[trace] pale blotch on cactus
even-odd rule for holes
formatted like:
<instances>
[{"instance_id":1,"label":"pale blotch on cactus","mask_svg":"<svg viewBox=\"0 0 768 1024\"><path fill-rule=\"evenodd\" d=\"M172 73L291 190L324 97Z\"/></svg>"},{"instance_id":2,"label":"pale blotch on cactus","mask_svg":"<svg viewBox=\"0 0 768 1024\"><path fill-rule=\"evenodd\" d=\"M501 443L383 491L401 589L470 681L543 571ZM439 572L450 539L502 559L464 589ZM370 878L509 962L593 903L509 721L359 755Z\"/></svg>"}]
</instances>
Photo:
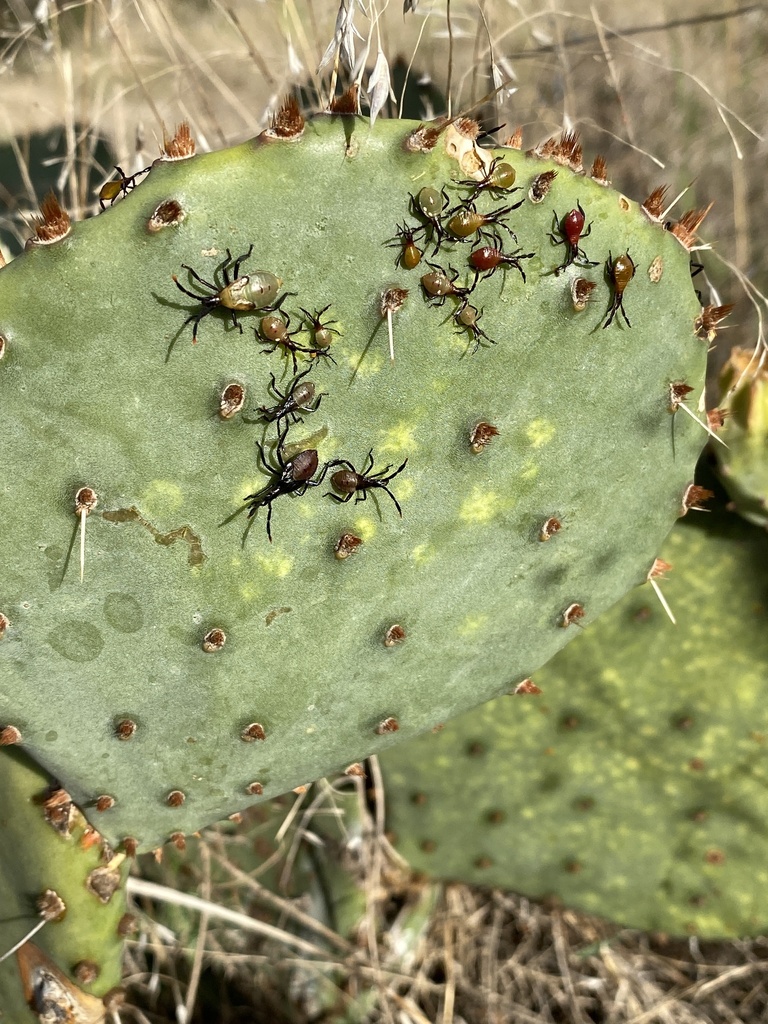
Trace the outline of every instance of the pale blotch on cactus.
<instances>
[{"instance_id":1,"label":"pale blotch on cactus","mask_svg":"<svg viewBox=\"0 0 768 1024\"><path fill-rule=\"evenodd\" d=\"M325 114L287 137L272 132L225 152L160 160L112 206L49 245L35 246L0 272L0 414L9 484L2 495L0 609L9 620L0 643L0 727L16 727L26 748L88 810L102 794L116 801L96 822L108 840L144 850L238 810L250 797L267 799L417 734L525 680L578 632L563 620L587 626L646 574L677 515L705 433L686 417L669 415L669 383L684 380L699 396L707 353L693 326L701 310L690 281L688 250L634 203L582 173L574 140L554 142L542 158L515 150L479 151L469 123L445 128ZM318 398L279 416L263 414L293 391L293 359ZM478 458L467 439L483 421L499 431ZM243 409L222 416L222 394L235 382L244 390ZM74 495L86 486L99 497L87 518L74 512ZM409 293L396 311L382 310L382 296L395 287ZM555 516L563 528L544 545L540 532ZM83 583L78 566L80 527L85 528ZM581 209L586 219L577 232L571 213Z\"/></svg>"},{"instance_id":2,"label":"pale blotch on cactus","mask_svg":"<svg viewBox=\"0 0 768 1024\"><path fill-rule=\"evenodd\" d=\"M719 435L728 447L718 446L717 454L721 477L737 510L748 520L760 526L768 527L768 370L760 366L757 353L734 347L721 372L720 381L722 392L721 409L716 411Z\"/></svg>"},{"instance_id":3,"label":"pale blotch on cactus","mask_svg":"<svg viewBox=\"0 0 768 1024\"><path fill-rule=\"evenodd\" d=\"M438 736L427 735L383 754L381 762L387 797L387 826L396 835L396 846L414 868L434 876L508 888L536 898L548 896L631 927L707 937L764 932L768 914L768 773L764 751L768 738L768 624L764 596L768 564L768 541L762 533L721 512L702 517L696 527L676 526L661 552L673 567L661 586L678 622L674 627L646 584L628 596L517 691L453 721Z\"/></svg>"}]
</instances>

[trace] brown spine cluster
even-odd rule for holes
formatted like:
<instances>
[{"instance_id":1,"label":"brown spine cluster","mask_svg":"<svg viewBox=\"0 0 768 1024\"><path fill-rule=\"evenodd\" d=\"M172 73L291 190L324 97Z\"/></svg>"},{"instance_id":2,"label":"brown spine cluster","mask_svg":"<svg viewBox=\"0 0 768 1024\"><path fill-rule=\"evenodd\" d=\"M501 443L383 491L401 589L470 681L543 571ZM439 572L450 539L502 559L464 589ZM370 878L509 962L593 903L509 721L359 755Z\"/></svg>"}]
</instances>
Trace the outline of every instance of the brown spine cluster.
<instances>
[{"instance_id":1,"label":"brown spine cluster","mask_svg":"<svg viewBox=\"0 0 768 1024\"><path fill-rule=\"evenodd\" d=\"M553 137L533 149L532 154L542 159L550 159L557 163L570 168L574 173L579 174L583 173L583 151L577 131L563 131L560 136Z\"/></svg>"},{"instance_id":2,"label":"brown spine cluster","mask_svg":"<svg viewBox=\"0 0 768 1024\"><path fill-rule=\"evenodd\" d=\"M219 410L219 414L222 419L229 419L242 409L245 399L245 388L240 383L232 382L225 387L220 395Z\"/></svg>"},{"instance_id":3,"label":"brown spine cluster","mask_svg":"<svg viewBox=\"0 0 768 1024\"><path fill-rule=\"evenodd\" d=\"M577 603L572 603L561 613L560 624L562 628L566 628L573 624L579 624L579 620L583 618L586 614L583 606Z\"/></svg>"},{"instance_id":4,"label":"brown spine cluster","mask_svg":"<svg viewBox=\"0 0 768 1024\"><path fill-rule=\"evenodd\" d=\"M711 343L715 340L719 324L732 312L735 304L726 304L719 306L710 305L702 308L700 315L696 318L695 325L696 332L699 337Z\"/></svg>"},{"instance_id":5,"label":"brown spine cluster","mask_svg":"<svg viewBox=\"0 0 768 1024\"><path fill-rule=\"evenodd\" d=\"M160 159L172 161L187 159L195 154L196 144L191 134L190 127L188 121L182 121L176 128L175 134L170 138L163 128L163 145Z\"/></svg>"},{"instance_id":6,"label":"brown spine cluster","mask_svg":"<svg viewBox=\"0 0 768 1024\"><path fill-rule=\"evenodd\" d=\"M122 719L115 724L115 734L118 739L122 741L128 741L133 737L137 729L137 725L136 722L130 719Z\"/></svg>"},{"instance_id":7,"label":"brown spine cluster","mask_svg":"<svg viewBox=\"0 0 768 1024\"><path fill-rule=\"evenodd\" d=\"M480 134L480 126L476 120L463 116L457 118L453 123L456 131L461 135L473 141L477 139Z\"/></svg>"},{"instance_id":8,"label":"brown spine cluster","mask_svg":"<svg viewBox=\"0 0 768 1024\"><path fill-rule=\"evenodd\" d=\"M147 223L147 230L151 233L156 233L166 228L180 224L185 219L185 213L180 203L174 199L169 199L160 203L155 209L151 215Z\"/></svg>"},{"instance_id":9,"label":"brown spine cluster","mask_svg":"<svg viewBox=\"0 0 768 1024\"><path fill-rule=\"evenodd\" d=\"M352 83L344 92L337 96L333 97L330 103L329 110L331 113L344 115L356 115L358 112L358 84Z\"/></svg>"},{"instance_id":10,"label":"brown spine cluster","mask_svg":"<svg viewBox=\"0 0 768 1024\"><path fill-rule=\"evenodd\" d=\"M28 241L34 245L50 244L64 238L71 230L71 221L68 213L64 210L55 194L51 191L43 199L40 208L40 215L33 224L35 236Z\"/></svg>"},{"instance_id":11,"label":"brown spine cluster","mask_svg":"<svg viewBox=\"0 0 768 1024\"><path fill-rule=\"evenodd\" d=\"M597 155L594 159L590 172L590 177L598 184L605 187L609 187L612 183L608 177L606 161L602 155Z\"/></svg>"},{"instance_id":12,"label":"brown spine cluster","mask_svg":"<svg viewBox=\"0 0 768 1024\"><path fill-rule=\"evenodd\" d=\"M434 149L442 133L450 122L444 118L433 123L421 125L407 136L405 142L405 148L407 152L429 152Z\"/></svg>"},{"instance_id":13,"label":"brown spine cluster","mask_svg":"<svg viewBox=\"0 0 768 1024\"><path fill-rule=\"evenodd\" d=\"M7 726L0 728L0 746L16 745L21 743L22 739L20 730L14 726L8 724Z\"/></svg>"},{"instance_id":14,"label":"brown spine cluster","mask_svg":"<svg viewBox=\"0 0 768 1024\"><path fill-rule=\"evenodd\" d=\"M259 722L254 722L245 727L241 732L240 739L244 742L249 742L262 741L266 739L266 734L263 726Z\"/></svg>"},{"instance_id":15,"label":"brown spine cluster","mask_svg":"<svg viewBox=\"0 0 768 1024\"><path fill-rule=\"evenodd\" d=\"M686 489L682 502L682 509L680 513L681 517L686 515L690 510L706 511L702 503L709 501L714 496L714 492L698 485L691 483Z\"/></svg>"},{"instance_id":16,"label":"brown spine cluster","mask_svg":"<svg viewBox=\"0 0 768 1024\"><path fill-rule=\"evenodd\" d=\"M642 209L651 220L659 223L666 208L666 198L670 186L666 184L662 184L654 189L641 205Z\"/></svg>"},{"instance_id":17,"label":"brown spine cluster","mask_svg":"<svg viewBox=\"0 0 768 1024\"><path fill-rule=\"evenodd\" d=\"M511 135L506 138L503 145L506 148L518 150L522 150L523 134L522 126L518 126Z\"/></svg>"},{"instance_id":18,"label":"brown spine cluster","mask_svg":"<svg viewBox=\"0 0 768 1024\"><path fill-rule=\"evenodd\" d=\"M534 204L538 204L542 203L548 194L556 177L558 172L554 170L550 170L537 175L533 180L529 188L528 193L529 200Z\"/></svg>"},{"instance_id":19,"label":"brown spine cluster","mask_svg":"<svg viewBox=\"0 0 768 1024\"><path fill-rule=\"evenodd\" d=\"M702 223L712 208L713 202L705 208L686 212L678 221L671 224L669 230L687 251L691 251L695 246L697 239L697 233Z\"/></svg>"},{"instance_id":20,"label":"brown spine cluster","mask_svg":"<svg viewBox=\"0 0 768 1024\"><path fill-rule=\"evenodd\" d=\"M279 110L273 115L269 128L265 134L269 137L286 140L294 139L300 137L304 131L305 121L300 111L297 100L292 96L287 96Z\"/></svg>"},{"instance_id":21,"label":"brown spine cluster","mask_svg":"<svg viewBox=\"0 0 768 1024\"><path fill-rule=\"evenodd\" d=\"M403 627L398 624L394 624L386 630L383 642L386 647L390 648L398 645L404 642L406 638L406 633Z\"/></svg>"},{"instance_id":22,"label":"brown spine cluster","mask_svg":"<svg viewBox=\"0 0 768 1024\"><path fill-rule=\"evenodd\" d=\"M470 433L469 441L470 445L470 449L473 454L481 454L494 438L499 435L499 430L493 425L484 421L476 424Z\"/></svg>"},{"instance_id":23,"label":"brown spine cluster","mask_svg":"<svg viewBox=\"0 0 768 1024\"><path fill-rule=\"evenodd\" d=\"M345 560L353 554L363 542L361 538L349 533L342 534L334 547L334 553L337 560Z\"/></svg>"},{"instance_id":24,"label":"brown spine cluster","mask_svg":"<svg viewBox=\"0 0 768 1024\"><path fill-rule=\"evenodd\" d=\"M226 632L219 628L213 628L206 633L203 639L202 646L203 651L207 653L215 653L221 650L225 645L227 638Z\"/></svg>"}]
</instances>

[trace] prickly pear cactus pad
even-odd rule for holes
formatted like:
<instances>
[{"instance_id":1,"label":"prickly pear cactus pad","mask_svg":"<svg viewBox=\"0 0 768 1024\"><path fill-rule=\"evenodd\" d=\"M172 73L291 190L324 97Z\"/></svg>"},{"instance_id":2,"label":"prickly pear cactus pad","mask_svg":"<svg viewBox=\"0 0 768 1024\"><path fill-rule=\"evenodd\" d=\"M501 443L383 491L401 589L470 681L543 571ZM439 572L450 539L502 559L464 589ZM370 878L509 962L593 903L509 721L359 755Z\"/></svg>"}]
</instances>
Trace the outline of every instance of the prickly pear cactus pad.
<instances>
[{"instance_id":1,"label":"prickly pear cactus pad","mask_svg":"<svg viewBox=\"0 0 768 1024\"><path fill-rule=\"evenodd\" d=\"M141 850L344 766L496 696L527 676L646 575L682 505L705 430L681 412L670 386L687 389L691 408L701 392L707 345L694 332L698 313L686 247L630 200L563 164L580 153L568 135L542 159L513 150L479 152L470 124L446 129L328 114L305 123L288 107L266 135L228 151L196 156L184 130L142 180L127 180L98 217L72 226L50 201L30 249L0 272L0 429L3 440L0 549L0 726L17 729L24 747L59 779L111 842L131 837Z\"/></svg>"},{"instance_id":2,"label":"prickly pear cactus pad","mask_svg":"<svg viewBox=\"0 0 768 1024\"><path fill-rule=\"evenodd\" d=\"M735 347L721 373L723 423L719 435L728 446L716 446L721 477L738 511L751 522L764 527L768 526L768 371L760 365L755 353Z\"/></svg>"},{"instance_id":3,"label":"prickly pear cactus pad","mask_svg":"<svg viewBox=\"0 0 768 1024\"><path fill-rule=\"evenodd\" d=\"M437 875L512 889L534 897L556 895L566 903L634 927L703 936L730 936L761 932L768 921L768 757L768 619L764 583L768 566L768 539L734 515L707 518L706 529L677 526L661 552L674 568L661 586L679 624L674 627L647 585L634 591L534 677L541 694L504 697L455 720L439 735L429 735L386 753L382 760L388 799L388 826L396 832L398 848L414 867Z\"/></svg>"},{"instance_id":4,"label":"prickly pear cactus pad","mask_svg":"<svg viewBox=\"0 0 768 1024\"><path fill-rule=\"evenodd\" d=\"M127 922L124 885L127 865L125 854L112 852L72 803L69 794L51 780L23 751L7 748L0 752L0 779L2 798L0 813L0 971L0 1022L14 1024L35 1020L81 1021L93 1024L104 1019L105 1004L102 998L111 994L121 979L121 955ZM37 924L41 926L26 942L21 942ZM17 946L15 954L4 955ZM37 1011L33 1018L27 1008Z\"/></svg>"}]
</instances>

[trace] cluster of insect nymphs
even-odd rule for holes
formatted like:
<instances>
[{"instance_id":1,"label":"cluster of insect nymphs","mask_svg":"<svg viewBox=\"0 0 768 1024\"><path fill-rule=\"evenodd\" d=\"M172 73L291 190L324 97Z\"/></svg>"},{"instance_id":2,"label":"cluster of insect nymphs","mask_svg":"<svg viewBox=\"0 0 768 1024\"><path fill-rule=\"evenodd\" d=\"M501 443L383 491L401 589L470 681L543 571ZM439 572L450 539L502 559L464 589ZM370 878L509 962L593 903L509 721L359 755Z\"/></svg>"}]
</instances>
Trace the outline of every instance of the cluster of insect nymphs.
<instances>
[{"instance_id":1,"label":"cluster of insect nymphs","mask_svg":"<svg viewBox=\"0 0 768 1024\"><path fill-rule=\"evenodd\" d=\"M323 483L329 471L336 469L331 474L330 482L333 489L325 493L336 502L344 503L354 498L356 502L365 501L370 490L379 489L387 493L402 517L402 508L388 485L407 465L407 459L395 469L390 465L375 471L373 450L369 451L365 463L359 472L348 459L336 459L326 462L320 469L317 449L311 448L303 449L289 458L284 455L292 420L297 421L302 413L312 413L319 407L323 393L317 395L314 383L304 379L311 371L311 367L294 377L284 393L278 388L274 376L271 376L271 390L277 402L273 407L260 407L260 419L268 424L275 423L278 431L275 444L269 455L261 441L256 443L259 465L269 477L268 482L260 489L246 496L244 505L223 522L228 523L246 509L249 522L243 534L244 545L259 508L267 507L266 533L272 543L271 521L274 501L284 495L302 496L309 488L318 486Z\"/></svg>"},{"instance_id":2,"label":"cluster of insect nymphs","mask_svg":"<svg viewBox=\"0 0 768 1024\"><path fill-rule=\"evenodd\" d=\"M247 421L276 425L277 436L270 455L262 441L256 443L259 465L269 478L264 487L244 497L245 505L223 521L227 523L246 510L249 521L243 536L244 544L259 508L267 507L266 530L268 538L272 542L272 514L274 501L285 495L303 496L309 488L319 486L332 468L330 497L337 502L364 501L371 490L379 489L387 492L402 517L401 507L387 484L406 467L407 459L395 469L390 465L376 471L372 449L368 454L362 470L358 472L348 459L334 459L320 467L317 449L307 448L286 459L285 450L291 425L318 408L324 393L317 393L315 382L306 379L313 366L298 373L299 354L314 361L322 358L336 364L330 350L334 335L340 334L329 314L330 304L314 311L301 307L297 327L291 331L291 316L281 308L291 293L280 293L283 281L271 272L261 270L241 275L241 266L252 256L252 244L246 253L234 258L229 249L215 276L222 282L206 280L190 265L182 264L200 290L194 293L173 275L173 280L180 291L199 302L199 306L183 323L193 323L192 340L196 344L200 321L218 309L224 309L242 334L243 328L237 313L256 311L262 314L255 335L266 353L280 352L291 361L294 376L284 392L278 386L274 374L270 374L270 398L276 404L260 406L256 417ZM221 418L228 418L241 408L244 397L241 385L230 385L222 395L220 411ZM294 339L299 335L305 335L304 345Z\"/></svg>"},{"instance_id":3,"label":"cluster of insect nymphs","mask_svg":"<svg viewBox=\"0 0 768 1024\"><path fill-rule=\"evenodd\" d=\"M449 297L457 301L452 317L459 334L469 333L473 354L484 343L497 344L479 324L484 311L470 301L479 283L501 269L513 268L527 282L523 261L531 259L537 254L519 248L505 249L506 242L516 245L517 237L507 220L527 199L517 197L515 168L497 156L480 179L456 180L452 185L467 193L455 203L444 188L424 187L417 193L410 195L409 212L419 223L398 225L390 244L399 250L396 262L407 271L425 264L429 269L421 276L421 285L428 303L441 307ZM592 231L581 204L561 216L553 210L553 223L549 238L553 246L565 246L563 261L551 271L558 276L569 267L591 268L599 264L589 259L581 243ZM624 291L637 270L628 252L615 258L609 253L604 272L612 289L612 298L602 325L608 328L619 312L628 326L632 326L623 304ZM460 272L449 263L444 267L432 261L440 252L447 250L453 255L461 242L473 245L468 257L468 284L459 283ZM543 201L557 173L551 170L535 178L527 197L533 202ZM571 286L574 308L583 310L595 283L579 277ZM486 195L496 202L496 206L484 212L478 209L478 199Z\"/></svg>"},{"instance_id":4,"label":"cluster of insect nymphs","mask_svg":"<svg viewBox=\"0 0 768 1024\"><path fill-rule=\"evenodd\" d=\"M270 374L270 399L276 404L259 407L257 416L245 421L276 425L277 436L270 455L262 441L256 444L260 468L270 477L264 487L244 497L245 505L223 521L227 523L246 510L249 521L243 536L244 544L259 508L267 507L266 533L271 543L273 502L284 495L302 496L311 487L319 486L332 468L330 497L337 502L364 501L371 490L379 489L387 492L402 517L401 507L387 484L406 467L407 459L395 469L390 465L376 471L372 449L368 454L362 470L358 472L348 459L334 459L320 467L317 449L307 448L288 458L284 454L291 425L318 409L324 393L318 393L314 382L306 379L314 367L298 372L298 354L313 360L323 358L335 363L330 351L333 336L340 334L328 313L331 304L313 312L299 306L302 317L297 328L290 331L292 317L281 308L291 293L279 294L283 280L264 270L241 275L241 266L252 255L252 244L246 253L234 259L228 248L226 258L216 271L224 283L220 285L202 277L190 265L182 264L202 291L192 292L173 275L174 282L183 293L199 302L199 307L183 323L193 323L193 343L197 343L197 331L201 320L219 307L229 313L235 326L243 332L237 313L256 311L263 314L254 334L267 353L278 351L291 360L294 376L284 392L279 388L274 374ZM244 397L241 385L230 385L222 395L220 410L221 418L228 418L241 408ZM306 335L306 345L293 340L299 334Z\"/></svg>"},{"instance_id":5,"label":"cluster of insect nymphs","mask_svg":"<svg viewBox=\"0 0 768 1024\"><path fill-rule=\"evenodd\" d=\"M339 333L332 325L333 319L322 319L330 308L330 304L315 312L300 307L302 317L297 328L291 331L291 316L281 308L291 293L285 292L281 295L282 279L268 271L259 270L241 274L242 264L252 256L253 244L246 253L234 258L227 248L226 257L216 270L215 277L221 277L219 282L206 280L192 266L181 264L199 290L192 291L182 283L175 274L171 277L181 292L199 303L199 307L186 318L183 325L193 323L192 338L193 344L197 344L199 323L217 309L225 310L242 335L243 329L238 313L258 311L261 315L258 326L254 330L256 340L264 346L263 351L271 353L277 350L291 360L295 375L298 368L298 354L302 353L312 358L322 357L335 363L330 348L333 336ZM296 335L305 335L306 344L295 341Z\"/></svg>"}]
</instances>

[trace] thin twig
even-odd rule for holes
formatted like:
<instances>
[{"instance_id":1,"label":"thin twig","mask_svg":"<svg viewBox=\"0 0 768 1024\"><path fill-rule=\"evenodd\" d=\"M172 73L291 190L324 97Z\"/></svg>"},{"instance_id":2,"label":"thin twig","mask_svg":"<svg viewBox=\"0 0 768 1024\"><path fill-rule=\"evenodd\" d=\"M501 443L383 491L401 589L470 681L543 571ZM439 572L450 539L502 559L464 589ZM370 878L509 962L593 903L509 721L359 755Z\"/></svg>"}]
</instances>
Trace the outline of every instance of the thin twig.
<instances>
[{"instance_id":1,"label":"thin twig","mask_svg":"<svg viewBox=\"0 0 768 1024\"><path fill-rule=\"evenodd\" d=\"M136 896L141 896L180 906L201 913L207 913L212 919L225 921L247 931L253 932L309 954L327 958L328 951L284 930L254 919L245 914L233 911L203 899L142 879L132 877L127 880L127 891Z\"/></svg>"}]
</instances>

